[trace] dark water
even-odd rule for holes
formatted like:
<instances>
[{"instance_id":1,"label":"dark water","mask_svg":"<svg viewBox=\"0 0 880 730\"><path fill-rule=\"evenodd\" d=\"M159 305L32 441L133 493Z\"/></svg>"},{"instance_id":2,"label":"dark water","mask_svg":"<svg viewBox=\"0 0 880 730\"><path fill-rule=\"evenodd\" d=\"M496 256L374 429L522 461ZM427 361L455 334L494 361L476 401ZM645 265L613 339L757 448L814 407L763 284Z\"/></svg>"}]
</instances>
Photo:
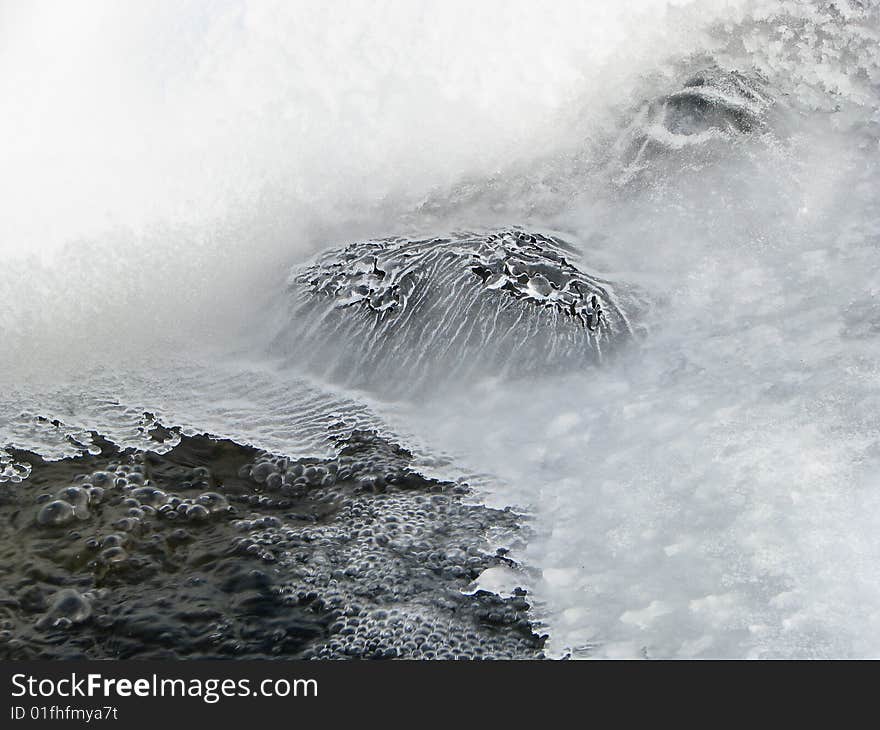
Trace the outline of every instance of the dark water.
<instances>
[{"instance_id":1,"label":"dark water","mask_svg":"<svg viewBox=\"0 0 880 730\"><path fill-rule=\"evenodd\" d=\"M429 479L410 468L411 453L371 431L353 431L338 435L335 458L290 460L208 435L182 436L157 424L149 433L159 442L170 437L181 439L169 452L122 449L92 433L101 453L49 461L26 451L12 451L16 462L30 464L31 472L22 482L0 484L0 658L346 658L540 658L543 641L531 627L524 590L506 599L480 590L468 596L461 591L486 568L511 563L500 549L492 554L479 537L492 527L521 530L513 513L463 504L467 486Z\"/></svg>"}]
</instances>

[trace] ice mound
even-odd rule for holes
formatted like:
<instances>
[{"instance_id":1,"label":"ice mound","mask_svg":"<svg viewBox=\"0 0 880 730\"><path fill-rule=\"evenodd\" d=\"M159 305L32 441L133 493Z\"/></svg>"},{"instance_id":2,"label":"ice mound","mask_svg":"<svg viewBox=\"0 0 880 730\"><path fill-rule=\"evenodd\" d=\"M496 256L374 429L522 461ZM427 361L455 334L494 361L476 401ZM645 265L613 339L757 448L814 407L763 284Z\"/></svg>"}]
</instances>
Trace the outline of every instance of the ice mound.
<instances>
[{"instance_id":1,"label":"ice mound","mask_svg":"<svg viewBox=\"0 0 880 730\"><path fill-rule=\"evenodd\" d=\"M629 312L637 306L629 293L575 266L577 250L555 237L510 229L484 234L465 233L443 238L414 239L398 237L360 242L323 254L314 262L293 272L290 281L294 305L274 347L309 367L348 384L377 386L381 390L396 390L404 373L409 386L437 385L445 380L577 369L585 363L595 363L633 333Z\"/></svg>"},{"instance_id":2,"label":"ice mound","mask_svg":"<svg viewBox=\"0 0 880 730\"><path fill-rule=\"evenodd\" d=\"M775 100L768 84L759 74L733 70L725 71L713 65L688 76L678 89L644 104L624 131L617 143L619 158L623 171L620 181L627 181L650 164L651 160L670 152L698 146L713 140L733 137L762 129L766 123L767 112Z\"/></svg>"}]
</instances>

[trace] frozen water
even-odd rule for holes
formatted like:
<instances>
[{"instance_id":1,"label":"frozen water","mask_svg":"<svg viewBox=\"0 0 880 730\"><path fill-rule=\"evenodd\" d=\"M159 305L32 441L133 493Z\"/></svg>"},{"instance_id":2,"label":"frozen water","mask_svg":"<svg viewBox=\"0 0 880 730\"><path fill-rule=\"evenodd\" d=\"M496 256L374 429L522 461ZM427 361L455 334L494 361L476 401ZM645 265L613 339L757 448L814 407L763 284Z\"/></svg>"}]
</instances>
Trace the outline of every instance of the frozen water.
<instances>
[{"instance_id":1,"label":"frozen water","mask_svg":"<svg viewBox=\"0 0 880 730\"><path fill-rule=\"evenodd\" d=\"M527 510L533 534L513 552L554 656L745 657L863 657L880 655L880 388L880 273L877 254L880 241L880 12L873 3L763 0L613 3L484 3L478 12L460 3L277 4L231 0L220 5L189 2L176 11L96 3L73 10L60 3L0 4L0 90L11 103L0 132L15 142L0 165L0 255L0 484L10 490L27 480L30 466L11 453L29 449L51 460L101 452L94 432L122 447L172 449L180 436L207 432L292 459L333 455L330 423L395 435L409 449L423 474L471 483L470 499ZM432 361L430 351L378 350L360 327L318 327L307 307L292 321L288 277L314 254L382 240L421 241L461 231L501 229L553 237L581 249L581 273L645 293L651 303L611 362L584 361L569 369L540 350L516 352L535 368L469 368L481 353L471 340L450 340L450 360ZM466 283L501 297L508 282L532 306L552 295L551 275L536 270L516 284L492 269ZM31 511L50 510L40 530L71 529L93 511L54 492ZM370 316L394 318L400 299L373 297L342 286ZM349 354L358 366L353 379L320 354L326 345ZM278 352L278 332L300 333L301 346ZM453 381L440 398L432 389L431 368ZM181 427L159 446L148 434L162 425ZM123 545L105 545L105 560L126 559ZM403 348L405 324L382 337ZM483 310L460 318L473 328L486 322ZM113 485L91 484L90 501ZM206 495L194 518L218 503Z\"/></svg>"}]
</instances>

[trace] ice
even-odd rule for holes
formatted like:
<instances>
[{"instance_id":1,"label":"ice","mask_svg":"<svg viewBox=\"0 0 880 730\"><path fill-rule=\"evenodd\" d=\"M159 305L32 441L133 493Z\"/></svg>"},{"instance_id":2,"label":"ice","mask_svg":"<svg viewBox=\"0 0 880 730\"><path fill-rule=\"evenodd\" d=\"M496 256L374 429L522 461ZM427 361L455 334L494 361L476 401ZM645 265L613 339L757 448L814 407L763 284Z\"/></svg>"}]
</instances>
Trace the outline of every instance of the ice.
<instances>
[{"instance_id":1,"label":"ice","mask_svg":"<svg viewBox=\"0 0 880 730\"><path fill-rule=\"evenodd\" d=\"M880 652L880 309L877 304L880 231L880 17L874 4L740 0L736 2L528 3L384 3L366 5L228 2L174 7L38 2L0 7L0 92L7 101L0 134L11 140L0 168L0 483L14 490L29 470L5 449L33 450L52 460L98 449L93 431L123 447L164 449L149 434L160 423L292 456L329 454L330 423L396 434L427 474L472 484L471 498L528 512L530 533L512 551L554 657L876 657ZM281 362L269 345L290 316L289 272L317 253L362 241L514 227L560 237L608 282L627 282L652 295L641 335L606 364L585 363L540 377L485 372L438 398L388 400L377 387L356 392L293 348ZM662 108L708 68L724 79L761 79L759 103L749 105L749 124L725 123L710 93L670 129ZM555 295L547 269L530 273L527 295L544 306ZM398 300L378 298L370 304L384 316L412 308L409 289ZM727 104L743 107L748 93L728 87ZM503 288L508 275L493 271L484 285ZM356 337L337 344L361 354L365 343ZM624 152L640 139L634 166ZM362 302L354 288L341 303Z\"/></svg>"}]
</instances>

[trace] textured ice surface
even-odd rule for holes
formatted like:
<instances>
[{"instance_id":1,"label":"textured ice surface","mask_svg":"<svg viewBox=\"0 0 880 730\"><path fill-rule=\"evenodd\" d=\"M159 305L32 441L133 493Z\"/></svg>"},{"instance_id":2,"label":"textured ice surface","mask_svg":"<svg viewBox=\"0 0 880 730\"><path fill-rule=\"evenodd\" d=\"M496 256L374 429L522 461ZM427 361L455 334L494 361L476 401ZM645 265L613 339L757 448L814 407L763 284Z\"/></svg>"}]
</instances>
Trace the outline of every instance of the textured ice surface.
<instances>
[{"instance_id":1,"label":"textured ice surface","mask_svg":"<svg viewBox=\"0 0 880 730\"><path fill-rule=\"evenodd\" d=\"M294 272L291 278L292 309L289 322L275 341L274 349L330 377L358 385L374 385L386 392L440 387L447 381L577 370L602 360L603 353L628 340L634 334L629 318L636 301L623 287L586 273L575 262L580 258L577 249L557 238L516 230L423 239L394 238L357 243L321 255L317 261Z\"/></svg>"},{"instance_id":2,"label":"textured ice surface","mask_svg":"<svg viewBox=\"0 0 880 730\"><path fill-rule=\"evenodd\" d=\"M760 131L766 121L766 114L774 99L766 81L755 72L745 73L734 70L725 71L717 67L707 67L689 75L674 91L643 106L616 143L614 165L622 168L618 182L628 181L649 166L652 159L661 155L737 135Z\"/></svg>"}]
</instances>

